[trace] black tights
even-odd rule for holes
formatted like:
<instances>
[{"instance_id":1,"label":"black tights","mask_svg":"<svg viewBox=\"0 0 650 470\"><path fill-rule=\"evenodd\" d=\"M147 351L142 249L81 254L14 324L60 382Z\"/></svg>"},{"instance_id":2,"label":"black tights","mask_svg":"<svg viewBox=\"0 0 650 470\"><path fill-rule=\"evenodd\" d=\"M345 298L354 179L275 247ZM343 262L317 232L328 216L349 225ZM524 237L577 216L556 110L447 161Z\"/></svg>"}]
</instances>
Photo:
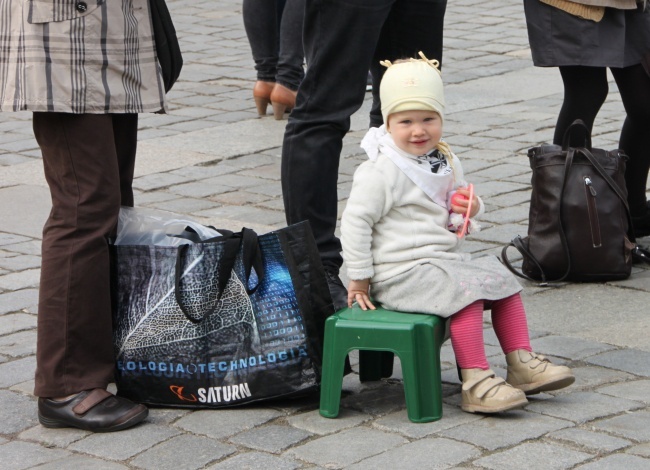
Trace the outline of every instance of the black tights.
<instances>
[{"instance_id":1,"label":"black tights","mask_svg":"<svg viewBox=\"0 0 650 470\"><path fill-rule=\"evenodd\" d=\"M650 167L650 78L641 65L636 65L624 68L612 68L611 71L620 92L626 115L619 142L619 146L629 157L627 164L625 177L628 194L628 202L633 216L644 216L647 212L645 191ZM560 145L565 131L575 119L582 119L591 131L596 116L608 94L608 85L605 67L563 66L560 70L564 85L564 101L558 118L554 136L554 143ZM584 141L582 136L576 136L575 141L569 143L573 146L581 146Z\"/></svg>"}]
</instances>

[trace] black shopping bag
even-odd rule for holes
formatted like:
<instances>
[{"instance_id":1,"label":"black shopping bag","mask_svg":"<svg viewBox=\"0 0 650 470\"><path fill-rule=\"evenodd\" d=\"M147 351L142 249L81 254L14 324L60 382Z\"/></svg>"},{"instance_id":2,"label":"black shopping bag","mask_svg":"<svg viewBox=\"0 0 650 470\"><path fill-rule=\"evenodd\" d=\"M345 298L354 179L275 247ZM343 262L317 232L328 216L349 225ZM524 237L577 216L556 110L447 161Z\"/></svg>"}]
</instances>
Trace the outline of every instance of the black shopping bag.
<instances>
[{"instance_id":1,"label":"black shopping bag","mask_svg":"<svg viewBox=\"0 0 650 470\"><path fill-rule=\"evenodd\" d=\"M218 408L308 392L319 387L324 321L334 311L325 276L311 231L307 221L259 236L249 228L236 233L222 231L224 236L198 243L173 247L130 245L113 245L114 340L118 394L138 402L166 406Z\"/></svg>"}]
</instances>

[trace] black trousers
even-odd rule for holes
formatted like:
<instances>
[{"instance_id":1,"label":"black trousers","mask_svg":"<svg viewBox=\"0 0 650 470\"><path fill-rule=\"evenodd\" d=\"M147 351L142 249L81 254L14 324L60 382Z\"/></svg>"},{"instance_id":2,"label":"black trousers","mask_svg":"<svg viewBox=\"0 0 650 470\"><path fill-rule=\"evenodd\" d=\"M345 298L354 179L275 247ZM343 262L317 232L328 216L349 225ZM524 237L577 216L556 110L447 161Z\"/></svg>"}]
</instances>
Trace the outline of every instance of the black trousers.
<instances>
[{"instance_id":1,"label":"black trousers","mask_svg":"<svg viewBox=\"0 0 650 470\"><path fill-rule=\"evenodd\" d=\"M350 128L350 117L363 104L368 71L372 70L374 83L378 84L384 70L378 61L418 56L418 51L423 51L428 58L442 61L442 37L446 0L309 0L306 5L303 39L308 70L299 89L295 108L289 117L283 143L281 172L283 196L287 220L290 224L309 219L324 266L338 269L342 263L340 242L335 235L337 216L337 185L339 161L343 138ZM382 121L378 100L378 86L374 86L375 102L371 116L371 126L380 126Z\"/></svg>"},{"instance_id":2,"label":"black trousers","mask_svg":"<svg viewBox=\"0 0 650 470\"><path fill-rule=\"evenodd\" d=\"M37 360L35 395L43 397L63 396L98 387L103 388L113 381L114 365L112 341L112 320L110 288L110 266L107 239L115 231L120 205L133 205L132 185L137 139L137 114L102 114L33 113L34 134L42 152L45 175L52 197L52 209L43 229L42 260L37 329Z\"/></svg>"}]
</instances>

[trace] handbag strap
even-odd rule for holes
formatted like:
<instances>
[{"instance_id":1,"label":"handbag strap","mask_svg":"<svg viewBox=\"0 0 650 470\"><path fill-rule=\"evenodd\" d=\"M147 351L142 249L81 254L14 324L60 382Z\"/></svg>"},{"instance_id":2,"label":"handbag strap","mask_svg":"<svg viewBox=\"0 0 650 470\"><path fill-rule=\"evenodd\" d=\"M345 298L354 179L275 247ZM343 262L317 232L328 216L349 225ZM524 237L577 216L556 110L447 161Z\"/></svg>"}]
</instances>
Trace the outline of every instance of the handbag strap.
<instances>
[{"instance_id":1,"label":"handbag strap","mask_svg":"<svg viewBox=\"0 0 650 470\"><path fill-rule=\"evenodd\" d=\"M591 150L592 148L591 132L584 122L580 119L576 119L566 130L563 136L562 145L562 151L568 151L570 146L570 138L572 133L575 133L576 129L581 128L585 136L585 141L583 147L584 148Z\"/></svg>"},{"instance_id":2,"label":"handbag strap","mask_svg":"<svg viewBox=\"0 0 650 470\"><path fill-rule=\"evenodd\" d=\"M548 285L545 274L541 266L537 260L525 246L521 237L518 234L509 244L503 247L501 254L501 260L506 267L515 275L533 282L537 282L538 280L531 277L522 272L518 271L511 263L507 255L507 249L510 247L515 247L521 255L535 264L541 274L542 280L539 286L544 286Z\"/></svg>"},{"instance_id":3,"label":"handbag strap","mask_svg":"<svg viewBox=\"0 0 650 470\"><path fill-rule=\"evenodd\" d=\"M227 230L217 229L221 236L199 241L198 244L202 244L214 242L223 242L224 246L221 258L217 267L217 284L218 294L214 306L204 315L198 319L189 314L188 310L183 304L180 294L180 282L182 274L183 259L188 249L188 244L178 246L175 268L175 286L174 291L176 302L187 319L194 323L199 323L214 313L228 284L241 247L242 249L242 260L245 275L244 286L248 295L253 294L261 284L265 275L263 261L257 235L253 230L244 227L241 232L234 232ZM253 287L249 286L250 274L254 268L258 280Z\"/></svg>"}]
</instances>

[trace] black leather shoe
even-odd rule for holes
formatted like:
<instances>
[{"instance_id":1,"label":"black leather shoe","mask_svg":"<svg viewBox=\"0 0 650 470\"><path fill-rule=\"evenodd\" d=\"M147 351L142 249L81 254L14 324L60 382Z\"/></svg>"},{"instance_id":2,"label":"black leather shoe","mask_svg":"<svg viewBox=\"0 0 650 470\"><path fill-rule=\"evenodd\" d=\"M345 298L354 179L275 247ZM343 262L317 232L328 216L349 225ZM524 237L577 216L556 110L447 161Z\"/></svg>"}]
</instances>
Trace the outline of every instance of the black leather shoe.
<instances>
[{"instance_id":1,"label":"black leather shoe","mask_svg":"<svg viewBox=\"0 0 650 470\"><path fill-rule=\"evenodd\" d=\"M329 268L325 268L327 282L332 299L335 312L346 307L347 307L347 290L344 286L338 274L338 271L333 268Z\"/></svg>"},{"instance_id":2,"label":"black leather shoe","mask_svg":"<svg viewBox=\"0 0 650 470\"><path fill-rule=\"evenodd\" d=\"M61 401L44 398L38 398L38 415L40 423L44 426L50 428L57 428L72 427L95 432L111 432L126 429L135 425L144 420L148 414L148 410L144 405L135 403L125 398L115 396L103 389L98 388L81 392L66 400Z\"/></svg>"}]
</instances>

